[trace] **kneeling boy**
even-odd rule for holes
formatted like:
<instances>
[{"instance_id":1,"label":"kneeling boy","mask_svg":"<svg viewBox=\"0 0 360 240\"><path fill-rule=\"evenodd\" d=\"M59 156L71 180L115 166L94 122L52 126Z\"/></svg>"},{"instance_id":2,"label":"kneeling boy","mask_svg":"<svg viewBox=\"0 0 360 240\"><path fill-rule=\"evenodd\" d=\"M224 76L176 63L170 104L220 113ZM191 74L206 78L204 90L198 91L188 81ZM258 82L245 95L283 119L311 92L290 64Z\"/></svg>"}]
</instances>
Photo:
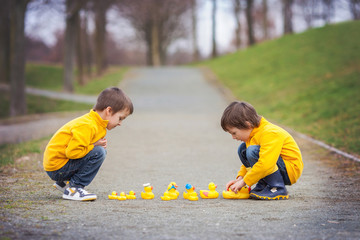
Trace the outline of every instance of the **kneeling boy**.
<instances>
[{"instance_id":1,"label":"kneeling boy","mask_svg":"<svg viewBox=\"0 0 360 240\"><path fill-rule=\"evenodd\" d=\"M88 192L83 188L91 183L101 166L106 156L107 139L105 138L106 130L110 130L121 125L121 122L129 115L133 113L133 105L130 99L125 95L121 89L114 87L103 90L98 97L95 107L88 113L67 123L56 132L49 142L44 152L43 167L51 179L55 181L54 186L63 193L63 199L86 201L96 199L96 195Z\"/></svg>"},{"instance_id":2,"label":"kneeling boy","mask_svg":"<svg viewBox=\"0 0 360 240\"><path fill-rule=\"evenodd\" d=\"M292 185L298 180L303 170L303 163L300 150L295 141L290 134L283 129L269 122L263 117L257 114L256 110L249 103L236 101L231 103L224 111L221 121L221 125L224 130L232 135L233 139L243 141L238 149L238 154L243 165L241 167L235 180L232 180L227 183L226 187L236 192L246 185L251 186L256 183L256 187L250 191L251 198L272 200L285 199L289 198L285 185Z\"/></svg>"}]
</instances>

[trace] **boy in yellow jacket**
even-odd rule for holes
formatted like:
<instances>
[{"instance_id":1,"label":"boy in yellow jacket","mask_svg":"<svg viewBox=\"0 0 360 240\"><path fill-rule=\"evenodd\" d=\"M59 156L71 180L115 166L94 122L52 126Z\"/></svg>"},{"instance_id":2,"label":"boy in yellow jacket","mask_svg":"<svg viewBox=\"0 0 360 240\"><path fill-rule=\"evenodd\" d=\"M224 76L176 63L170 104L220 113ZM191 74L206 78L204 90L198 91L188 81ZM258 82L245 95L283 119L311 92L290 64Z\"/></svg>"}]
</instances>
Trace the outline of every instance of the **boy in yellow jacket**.
<instances>
[{"instance_id":1,"label":"boy in yellow jacket","mask_svg":"<svg viewBox=\"0 0 360 240\"><path fill-rule=\"evenodd\" d=\"M121 122L129 115L133 113L133 105L130 99L124 93L120 88L112 87L101 92L97 99L97 102L93 109L88 113L67 123L56 132L49 142L44 152L43 165L44 169L52 180L56 181L53 186L62 192L64 199L84 201L95 200L97 195L87 192L83 187L89 185L96 175L102 164L106 156L107 139L105 138L106 130L110 130L121 125Z\"/></svg>"},{"instance_id":2,"label":"boy in yellow jacket","mask_svg":"<svg viewBox=\"0 0 360 240\"><path fill-rule=\"evenodd\" d=\"M269 122L263 117L259 116L253 106L248 103L235 101L231 103L224 111L221 121L221 125L224 130L232 135L233 139L243 141L238 150L238 154L243 165L241 167L235 180L232 180L227 183L226 188L236 192L246 185L251 186L256 183L256 187L251 190L250 195L252 198L259 199L276 200L289 198L285 185L292 185L298 180L303 170L303 163L300 150L295 141L290 134L283 129Z\"/></svg>"}]
</instances>

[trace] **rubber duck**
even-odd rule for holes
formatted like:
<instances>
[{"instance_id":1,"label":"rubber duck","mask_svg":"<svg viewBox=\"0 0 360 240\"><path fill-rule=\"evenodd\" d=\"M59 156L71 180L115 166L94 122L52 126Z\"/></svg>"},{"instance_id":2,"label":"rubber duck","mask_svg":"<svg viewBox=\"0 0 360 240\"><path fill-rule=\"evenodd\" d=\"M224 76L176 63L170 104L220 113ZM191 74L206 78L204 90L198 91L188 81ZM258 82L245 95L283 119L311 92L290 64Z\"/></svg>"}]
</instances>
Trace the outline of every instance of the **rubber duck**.
<instances>
[{"instance_id":1,"label":"rubber duck","mask_svg":"<svg viewBox=\"0 0 360 240\"><path fill-rule=\"evenodd\" d=\"M154 198L154 194L152 193L153 187L149 184L151 183L145 183L147 184L143 184L145 192L141 192L141 196L142 198L147 200L152 199Z\"/></svg>"},{"instance_id":2,"label":"rubber duck","mask_svg":"<svg viewBox=\"0 0 360 240\"><path fill-rule=\"evenodd\" d=\"M123 201L127 199L125 193L123 192L121 192L119 196L117 198L118 200Z\"/></svg>"},{"instance_id":3,"label":"rubber duck","mask_svg":"<svg viewBox=\"0 0 360 240\"><path fill-rule=\"evenodd\" d=\"M169 192L166 191L166 193L165 191L163 196L161 196L161 198L163 201L167 201L172 200L170 196L169 197Z\"/></svg>"},{"instance_id":4,"label":"rubber duck","mask_svg":"<svg viewBox=\"0 0 360 240\"><path fill-rule=\"evenodd\" d=\"M128 195L126 195L126 198L129 199L136 199L136 196L134 195L136 195L134 191L130 191Z\"/></svg>"},{"instance_id":5,"label":"rubber duck","mask_svg":"<svg viewBox=\"0 0 360 240\"><path fill-rule=\"evenodd\" d=\"M178 197L180 193L179 193L178 189L177 191L178 186L175 182L171 182L168 186L168 190L170 193L175 192L177 196Z\"/></svg>"},{"instance_id":6,"label":"rubber duck","mask_svg":"<svg viewBox=\"0 0 360 240\"><path fill-rule=\"evenodd\" d=\"M114 191L110 194L112 195L108 195L108 198L114 200L112 199L117 199L118 198L117 193L118 192Z\"/></svg>"},{"instance_id":7,"label":"rubber duck","mask_svg":"<svg viewBox=\"0 0 360 240\"><path fill-rule=\"evenodd\" d=\"M213 199L218 198L219 194L216 190L217 186L218 185L216 185L212 182L210 182L208 186L209 190L200 190L200 194L201 198L206 199Z\"/></svg>"},{"instance_id":8,"label":"rubber duck","mask_svg":"<svg viewBox=\"0 0 360 240\"><path fill-rule=\"evenodd\" d=\"M251 189L246 186L242 188L236 193L235 193L230 189L226 190L228 191L223 191L223 193L222 194L225 199L247 199L251 196L249 194L250 190Z\"/></svg>"},{"instance_id":9,"label":"rubber duck","mask_svg":"<svg viewBox=\"0 0 360 240\"><path fill-rule=\"evenodd\" d=\"M197 201L198 199L197 193L193 190L195 190L195 187L190 184L186 184L185 189L186 187L187 192L184 192L183 195L184 199L187 199L191 201Z\"/></svg>"},{"instance_id":10,"label":"rubber duck","mask_svg":"<svg viewBox=\"0 0 360 240\"><path fill-rule=\"evenodd\" d=\"M180 193L176 190L178 186L177 186L175 182L171 182L168 186L167 190L168 191L164 192L164 198L166 194L171 200L174 200L178 198L179 194Z\"/></svg>"}]
</instances>

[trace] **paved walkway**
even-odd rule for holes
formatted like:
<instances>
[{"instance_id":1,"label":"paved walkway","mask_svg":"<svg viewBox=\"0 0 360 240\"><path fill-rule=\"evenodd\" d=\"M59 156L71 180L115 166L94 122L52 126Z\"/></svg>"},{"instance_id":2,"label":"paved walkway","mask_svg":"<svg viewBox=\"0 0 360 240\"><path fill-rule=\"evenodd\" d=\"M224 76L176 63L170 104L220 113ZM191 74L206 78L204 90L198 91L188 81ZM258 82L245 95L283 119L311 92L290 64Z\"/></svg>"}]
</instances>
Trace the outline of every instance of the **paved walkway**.
<instances>
[{"instance_id":1,"label":"paved walkway","mask_svg":"<svg viewBox=\"0 0 360 240\"><path fill-rule=\"evenodd\" d=\"M238 143L220 128L220 120L223 110L228 104L216 88L208 83L197 69L189 68L141 68L132 70L131 78L125 79L121 86L133 101L135 108L134 114L128 117L121 126L108 133L108 153L107 158L94 181L87 189L98 195L98 201L87 203L80 203L62 200L60 193L49 189L52 183L46 176L38 183L36 194L25 194L32 203L25 220L14 210L1 215L10 223L0 225L8 228L9 236L31 239L214 239L360 239L360 227L359 223L360 209L359 177L355 174L345 177L343 166L332 166L325 160L334 158L329 153L300 138L296 138L302 150L305 164L304 174L296 185L288 187L291 200L283 201L228 200L222 198L192 202L185 200L180 196L178 200L166 202L159 200L170 181L175 181L179 186L179 192L183 193L185 184L189 183L195 186L197 190L206 189L209 182L214 181L218 186L218 191L222 192L227 181L235 177L240 165L236 152ZM120 192L134 190L139 199L131 201L111 201L106 198L114 190ZM142 183L151 183L154 188L155 200L140 200L140 193L143 189ZM341 165L352 164L345 160Z\"/></svg>"}]
</instances>

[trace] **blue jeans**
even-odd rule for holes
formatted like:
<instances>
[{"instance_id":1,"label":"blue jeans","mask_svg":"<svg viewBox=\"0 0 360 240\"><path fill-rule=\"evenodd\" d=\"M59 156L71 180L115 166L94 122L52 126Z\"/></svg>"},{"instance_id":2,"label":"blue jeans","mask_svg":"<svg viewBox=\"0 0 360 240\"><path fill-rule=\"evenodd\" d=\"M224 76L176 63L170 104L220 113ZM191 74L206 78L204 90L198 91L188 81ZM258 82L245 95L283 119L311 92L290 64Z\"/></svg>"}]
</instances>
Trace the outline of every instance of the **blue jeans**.
<instances>
[{"instance_id":1,"label":"blue jeans","mask_svg":"<svg viewBox=\"0 0 360 240\"><path fill-rule=\"evenodd\" d=\"M55 181L59 182L70 181L70 186L75 187L84 187L90 184L95 177L102 164L105 159L106 155L106 151L103 147L99 146L95 146L92 151L91 151L86 155L82 158L78 159L70 159L63 167L58 170L54 171L46 171L50 178Z\"/></svg>"},{"instance_id":2,"label":"blue jeans","mask_svg":"<svg viewBox=\"0 0 360 240\"><path fill-rule=\"evenodd\" d=\"M247 148L245 143L243 143L239 146L238 150L238 154L240 158L241 161L246 168L251 167L257 162L259 158L260 146L258 145L252 145ZM285 164L280 155L277 162L277 165L282 176L284 180L285 185L291 185L290 179L289 179Z\"/></svg>"}]
</instances>

